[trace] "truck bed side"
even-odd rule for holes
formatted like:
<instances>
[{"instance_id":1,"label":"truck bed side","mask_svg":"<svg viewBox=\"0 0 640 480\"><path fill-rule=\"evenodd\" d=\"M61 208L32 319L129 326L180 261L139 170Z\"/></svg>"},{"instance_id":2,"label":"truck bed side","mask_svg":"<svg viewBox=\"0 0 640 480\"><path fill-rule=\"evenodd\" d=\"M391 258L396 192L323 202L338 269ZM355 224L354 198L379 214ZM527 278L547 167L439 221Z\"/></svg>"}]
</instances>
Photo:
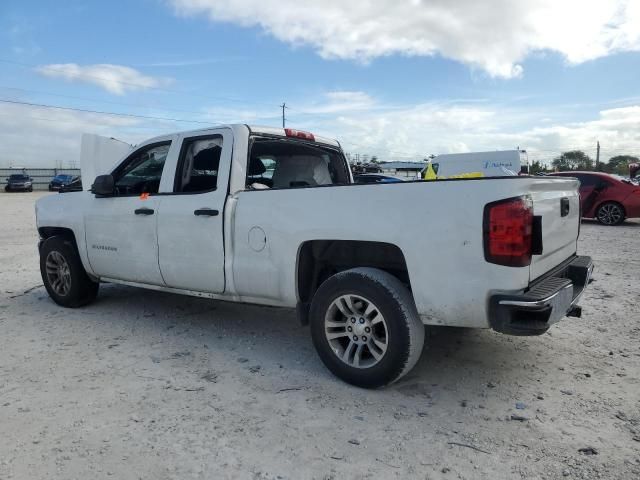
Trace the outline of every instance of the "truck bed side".
<instances>
[{"instance_id":1,"label":"truck bed side","mask_svg":"<svg viewBox=\"0 0 640 480\"><path fill-rule=\"evenodd\" d=\"M245 191L236 194L233 223L233 281L237 294L263 297L292 307L296 305L296 271L297 253L304 242L315 240L357 240L385 242L399 247L405 258L413 294L418 310L425 323L469 327L488 327L486 304L492 290L515 290L527 288L530 280L530 267L506 267L486 263L483 252L483 210L486 203L530 193L542 198L546 189L558 198L557 189L575 196L576 182L572 180L562 183L543 178L522 177L436 182L410 182L394 184L336 186L282 190ZM576 222L569 230L570 241L557 249L557 253L534 265L542 269L555 262L559 263L574 254L578 226ZM265 247L258 251L251 245L252 235L264 231ZM543 221L543 225L549 229L554 226ZM547 206L541 201L542 214Z\"/></svg>"}]
</instances>

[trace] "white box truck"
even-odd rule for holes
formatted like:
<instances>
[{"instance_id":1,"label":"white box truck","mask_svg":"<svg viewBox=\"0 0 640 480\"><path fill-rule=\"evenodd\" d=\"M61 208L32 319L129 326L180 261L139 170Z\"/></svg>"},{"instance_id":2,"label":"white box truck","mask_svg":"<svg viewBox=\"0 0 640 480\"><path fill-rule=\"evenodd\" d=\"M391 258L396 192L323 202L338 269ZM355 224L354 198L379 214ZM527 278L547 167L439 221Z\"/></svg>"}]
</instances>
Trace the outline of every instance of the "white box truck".
<instances>
[{"instance_id":1,"label":"white box truck","mask_svg":"<svg viewBox=\"0 0 640 480\"><path fill-rule=\"evenodd\" d=\"M527 166L528 163L525 150L514 150L459 153L437 155L431 162L434 172L438 178L447 178L463 176L490 177L513 176L518 175L521 171L522 166Z\"/></svg>"}]
</instances>

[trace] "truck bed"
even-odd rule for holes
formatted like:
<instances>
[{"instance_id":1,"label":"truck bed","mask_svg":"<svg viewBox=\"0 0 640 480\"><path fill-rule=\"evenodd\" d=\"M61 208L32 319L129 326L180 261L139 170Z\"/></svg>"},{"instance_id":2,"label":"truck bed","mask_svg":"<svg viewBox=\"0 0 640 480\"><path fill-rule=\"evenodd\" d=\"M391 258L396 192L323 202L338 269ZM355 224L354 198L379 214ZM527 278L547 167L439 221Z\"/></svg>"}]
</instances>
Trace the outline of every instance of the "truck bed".
<instances>
[{"instance_id":1,"label":"truck bed","mask_svg":"<svg viewBox=\"0 0 640 480\"><path fill-rule=\"evenodd\" d=\"M367 184L308 188L243 191L234 195L229 214L233 220L233 287L239 295L259 295L289 306L296 306L295 254L304 242L316 239L377 241L398 245L405 257L411 285L428 287L414 288L413 293L418 311L425 323L471 327L489 327L487 305L491 289L516 291L526 288L532 280L575 254L579 226L577 181L572 179L551 179L544 177L509 177L457 179L428 182L419 181L371 185ZM486 263L483 253L483 209L489 202L528 194L533 201L535 215L541 215L543 251L527 267L507 267ZM252 249L247 240L250 230L256 227L263 229L266 239L266 248L259 252ZM570 215L560 217L561 198L569 198ZM274 279L270 282L263 282L264 275Z\"/></svg>"}]
</instances>

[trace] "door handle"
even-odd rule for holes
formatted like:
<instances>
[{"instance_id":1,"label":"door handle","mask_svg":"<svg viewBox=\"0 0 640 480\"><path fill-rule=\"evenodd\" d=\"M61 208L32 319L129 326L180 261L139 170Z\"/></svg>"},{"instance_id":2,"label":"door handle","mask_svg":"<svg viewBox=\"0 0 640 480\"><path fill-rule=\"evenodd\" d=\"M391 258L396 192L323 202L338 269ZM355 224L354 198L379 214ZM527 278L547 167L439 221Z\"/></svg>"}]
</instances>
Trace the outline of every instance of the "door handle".
<instances>
[{"instance_id":1,"label":"door handle","mask_svg":"<svg viewBox=\"0 0 640 480\"><path fill-rule=\"evenodd\" d=\"M133 212L137 215L153 215L154 213L154 209L146 208L140 208L138 209L137 209Z\"/></svg>"},{"instance_id":2,"label":"door handle","mask_svg":"<svg viewBox=\"0 0 640 480\"><path fill-rule=\"evenodd\" d=\"M203 209L198 209L194 211L194 215L201 216L217 216L219 213L219 211L214 209L206 208L201 208Z\"/></svg>"},{"instance_id":3,"label":"door handle","mask_svg":"<svg viewBox=\"0 0 640 480\"><path fill-rule=\"evenodd\" d=\"M568 197L563 197L561 200L561 217L564 217L568 215L570 211L570 202Z\"/></svg>"}]
</instances>

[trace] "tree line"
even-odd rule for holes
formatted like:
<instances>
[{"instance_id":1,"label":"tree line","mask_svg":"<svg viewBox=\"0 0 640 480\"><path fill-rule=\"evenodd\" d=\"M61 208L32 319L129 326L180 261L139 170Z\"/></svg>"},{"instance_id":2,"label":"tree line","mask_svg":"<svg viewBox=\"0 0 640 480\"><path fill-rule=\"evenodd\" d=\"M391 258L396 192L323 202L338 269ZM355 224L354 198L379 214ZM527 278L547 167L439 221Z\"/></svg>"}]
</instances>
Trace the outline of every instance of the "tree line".
<instances>
[{"instance_id":1,"label":"tree line","mask_svg":"<svg viewBox=\"0 0 640 480\"><path fill-rule=\"evenodd\" d=\"M606 162L600 161L597 166L593 159L583 151L579 150L572 150L561 154L552 160L550 169L539 161L534 161L530 167L530 173L534 174L542 172L555 171L598 171L625 176L629 176L629 163L640 163L640 158L630 155L619 155L612 157Z\"/></svg>"}]
</instances>

